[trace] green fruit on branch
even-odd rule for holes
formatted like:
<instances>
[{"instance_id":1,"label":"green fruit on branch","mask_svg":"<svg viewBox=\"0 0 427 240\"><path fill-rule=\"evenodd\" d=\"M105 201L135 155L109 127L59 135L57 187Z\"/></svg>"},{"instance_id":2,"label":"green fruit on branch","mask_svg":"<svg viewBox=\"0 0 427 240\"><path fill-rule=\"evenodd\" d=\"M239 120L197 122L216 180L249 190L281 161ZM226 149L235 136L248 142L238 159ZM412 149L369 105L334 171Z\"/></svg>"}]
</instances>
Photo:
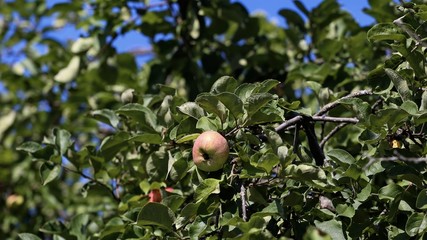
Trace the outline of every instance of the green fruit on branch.
<instances>
[{"instance_id":1,"label":"green fruit on branch","mask_svg":"<svg viewBox=\"0 0 427 240\"><path fill-rule=\"evenodd\" d=\"M192 151L193 160L195 164L200 170L208 172L216 171L222 168L224 164L227 160L229 155L229 148L227 140L220 134L215 131L207 131L203 133L195 140Z\"/></svg>"}]
</instances>

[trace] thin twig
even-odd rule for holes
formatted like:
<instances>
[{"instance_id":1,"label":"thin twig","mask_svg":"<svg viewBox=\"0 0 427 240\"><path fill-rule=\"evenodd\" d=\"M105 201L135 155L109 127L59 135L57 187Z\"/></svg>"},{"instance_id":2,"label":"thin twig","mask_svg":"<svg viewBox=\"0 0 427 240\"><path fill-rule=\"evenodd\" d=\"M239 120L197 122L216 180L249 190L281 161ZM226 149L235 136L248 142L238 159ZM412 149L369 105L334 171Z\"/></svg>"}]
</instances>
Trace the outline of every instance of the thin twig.
<instances>
[{"instance_id":1,"label":"thin twig","mask_svg":"<svg viewBox=\"0 0 427 240\"><path fill-rule=\"evenodd\" d=\"M154 54L153 50L150 48L135 48L137 49L133 49L129 50L129 53L135 56L142 56L147 55Z\"/></svg>"},{"instance_id":2,"label":"thin twig","mask_svg":"<svg viewBox=\"0 0 427 240\"><path fill-rule=\"evenodd\" d=\"M286 130L287 128L296 124L302 120L304 118L300 115L297 116L291 119L284 122L277 127L275 129L276 132L278 132L282 130Z\"/></svg>"},{"instance_id":3,"label":"thin twig","mask_svg":"<svg viewBox=\"0 0 427 240\"><path fill-rule=\"evenodd\" d=\"M312 119L315 121L322 121L339 122L354 123L358 123L358 119L356 118L345 118L331 117L321 116L323 115L330 110L334 108L338 105L340 104L340 100L345 99L357 97L367 95L371 95L372 93L371 91L367 90L361 90L363 91L354 92L326 105L315 114L313 115ZM274 131L278 132L282 130L285 130L298 123L302 121L303 117L303 116L299 115L285 121L274 129L276 130Z\"/></svg>"},{"instance_id":4,"label":"thin twig","mask_svg":"<svg viewBox=\"0 0 427 240\"><path fill-rule=\"evenodd\" d=\"M327 112L339 105L341 100L346 99L362 96L366 95L370 95L374 94L370 91L368 90L364 90L356 92L355 92L345 96L333 102L327 104L315 114L313 115L315 116L319 116L323 115Z\"/></svg>"},{"instance_id":5,"label":"thin twig","mask_svg":"<svg viewBox=\"0 0 427 240\"><path fill-rule=\"evenodd\" d=\"M314 121L332 122L341 123L353 123L355 124L359 122L360 121L356 118L337 117L317 116L313 116L312 119Z\"/></svg>"},{"instance_id":6,"label":"thin twig","mask_svg":"<svg viewBox=\"0 0 427 240\"><path fill-rule=\"evenodd\" d=\"M313 116L312 119L314 121L326 122L345 123L351 123L355 124L359 122L360 121L356 118L338 117L318 116ZM275 128L276 133L277 132L283 130L285 130L292 126L297 124L302 121L303 117L301 116L297 116L293 118L282 123L282 124Z\"/></svg>"},{"instance_id":7,"label":"thin twig","mask_svg":"<svg viewBox=\"0 0 427 240\"><path fill-rule=\"evenodd\" d=\"M241 205L242 209L242 217L243 221L245 221L246 223L247 219L246 198L246 189L243 182L241 183L240 192L241 201L242 207Z\"/></svg>"},{"instance_id":8,"label":"thin twig","mask_svg":"<svg viewBox=\"0 0 427 240\"><path fill-rule=\"evenodd\" d=\"M398 161L411 162L416 163L427 162L427 158L425 157L407 157L402 155L396 151L394 151L394 156L388 157L381 157L377 158L373 157L367 157L369 158L369 162L367 164L364 168L366 169L374 163L380 161Z\"/></svg>"},{"instance_id":9,"label":"thin twig","mask_svg":"<svg viewBox=\"0 0 427 240\"><path fill-rule=\"evenodd\" d=\"M323 148L327 141L336 133L342 128L346 126L349 123L342 123L338 125L337 125L330 133L323 138L319 145L320 145L321 148Z\"/></svg>"},{"instance_id":10,"label":"thin twig","mask_svg":"<svg viewBox=\"0 0 427 240\"><path fill-rule=\"evenodd\" d=\"M120 199L115 195L114 190L110 189L110 187L104 183L101 182L96 179L91 177L87 175L82 172L69 168L66 166L62 165L63 169L70 172L77 174L78 174L84 178L90 180L88 181L93 182L106 189L110 192L114 199L118 202L120 202Z\"/></svg>"}]
</instances>

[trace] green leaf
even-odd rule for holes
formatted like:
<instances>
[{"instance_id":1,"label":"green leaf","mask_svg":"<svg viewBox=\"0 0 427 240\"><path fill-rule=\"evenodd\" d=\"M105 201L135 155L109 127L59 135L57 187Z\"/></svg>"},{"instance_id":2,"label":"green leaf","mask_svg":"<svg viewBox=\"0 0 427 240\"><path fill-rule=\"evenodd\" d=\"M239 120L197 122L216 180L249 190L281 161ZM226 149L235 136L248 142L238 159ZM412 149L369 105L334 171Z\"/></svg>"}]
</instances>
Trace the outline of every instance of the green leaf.
<instances>
[{"instance_id":1,"label":"green leaf","mask_svg":"<svg viewBox=\"0 0 427 240\"><path fill-rule=\"evenodd\" d=\"M56 164L48 163L50 162L46 162L42 164L39 170L43 186L54 180L58 177L61 171L61 166Z\"/></svg>"},{"instance_id":2,"label":"green leaf","mask_svg":"<svg viewBox=\"0 0 427 240\"><path fill-rule=\"evenodd\" d=\"M129 136L127 132L119 132L114 135L109 136L105 138L104 139L101 144L99 148L101 154L108 160L114 158L116 154L122 150L123 148L128 147L128 142Z\"/></svg>"},{"instance_id":3,"label":"green leaf","mask_svg":"<svg viewBox=\"0 0 427 240\"><path fill-rule=\"evenodd\" d=\"M42 239L35 235L30 233L22 233L18 234L18 235L21 240L42 240Z\"/></svg>"},{"instance_id":4,"label":"green leaf","mask_svg":"<svg viewBox=\"0 0 427 240\"><path fill-rule=\"evenodd\" d=\"M248 198L251 201L257 203L259 203L266 206L269 204L262 193L258 190L260 189L256 187L251 187L247 190L249 191Z\"/></svg>"},{"instance_id":5,"label":"green leaf","mask_svg":"<svg viewBox=\"0 0 427 240\"><path fill-rule=\"evenodd\" d=\"M386 40L391 40L402 41L405 39L405 35L401 33L399 28L394 24L390 23L380 23L375 25L368 31L367 36L368 40L372 42L374 42Z\"/></svg>"},{"instance_id":6,"label":"green leaf","mask_svg":"<svg viewBox=\"0 0 427 240\"><path fill-rule=\"evenodd\" d=\"M411 99L412 94L409 88L406 80L395 71L389 68L385 68L384 70L387 75L393 83L393 84L397 90L403 101L406 101Z\"/></svg>"},{"instance_id":7,"label":"green leaf","mask_svg":"<svg viewBox=\"0 0 427 240\"><path fill-rule=\"evenodd\" d=\"M239 228L244 232L254 231L254 229L264 229L266 225L266 223L264 219L262 217L258 216L252 216L249 220L248 222L243 222L238 225Z\"/></svg>"},{"instance_id":8,"label":"green leaf","mask_svg":"<svg viewBox=\"0 0 427 240\"><path fill-rule=\"evenodd\" d=\"M225 107L215 96L208 93L204 93L197 96L196 100L195 100L198 105L199 105L206 111L214 114L220 118L222 122L224 122L227 116Z\"/></svg>"},{"instance_id":9,"label":"green leaf","mask_svg":"<svg viewBox=\"0 0 427 240\"><path fill-rule=\"evenodd\" d=\"M278 156L272 153L268 153L266 154L262 154L260 158L259 155L253 155L256 157L252 157L250 161L251 161L251 164L266 171L268 173L270 173L274 166L275 166L280 163L280 160Z\"/></svg>"},{"instance_id":10,"label":"green leaf","mask_svg":"<svg viewBox=\"0 0 427 240\"><path fill-rule=\"evenodd\" d=\"M107 124L115 128L117 128L119 123L119 119L118 117L113 110L107 109L102 109L100 110L95 110L90 113L90 116L99 121Z\"/></svg>"},{"instance_id":11,"label":"green leaf","mask_svg":"<svg viewBox=\"0 0 427 240\"><path fill-rule=\"evenodd\" d=\"M38 230L45 233L54 234L59 234L63 233L67 229L65 225L61 222L57 220L51 220L43 224L43 226Z\"/></svg>"},{"instance_id":12,"label":"green leaf","mask_svg":"<svg viewBox=\"0 0 427 240\"><path fill-rule=\"evenodd\" d=\"M236 94L228 92L223 92L216 95L216 96L220 102L221 101L224 105L236 119L239 119L244 113L243 107L243 103L242 101Z\"/></svg>"},{"instance_id":13,"label":"green leaf","mask_svg":"<svg viewBox=\"0 0 427 240\"><path fill-rule=\"evenodd\" d=\"M28 142L25 142L16 148L19 151L23 151L29 153L34 153L44 148L38 143L31 141Z\"/></svg>"},{"instance_id":14,"label":"green leaf","mask_svg":"<svg viewBox=\"0 0 427 240\"><path fill-rule=\"evenodd\" d=\"M201 117L197 122L196 127L197 129L201 129L202 131L206 131L211 130L216 131L221 128L221 124L218 120L216 117L216 119L212 119L208 117L204 116L206 117Z\"/></svg>"},{"instance_id":15,"label":"green leaf","mask_svg":"<svg viewBox=\"0 0 427 240\"><path fill-rule=\"evenodd\" d=\"M73 217L71 221L70 228L70 234L75 236L80 240L86 239L87 226L89 222L89 214L83 213L85 214L80 214Z\"/></svg>"},{"instance_id":16,"label":"green leaf","mask_svg":"<svg viewBox=\"0 0 427 240\"><path fill-rule=\"evenodd\" d=\"M400 108L408 113L408 114L412 115L416 115L420 112L418 112L418 107L416 103L412 101L404 101L400 107Z\"/></svg>"},{"instance_id":17,"label":"green leaf","mask_svg":"<svg viewBox=\"0 0 427 240\"><path fill-rule=\"evenodd\" d=\"M258 87L254 84L246 83L242 83L236 88L234 92L242 101L242 102L246 102L247 98L249 98L256 89Z\"/></svg>"},{"instance_id":18,"label":"green leaf","mask_svg":"<svg viewBox=\"0 0 427 240\"><path fill-rule=\"evenodd\" d=\"M365 201L371 196L372 188L370 183L369 183L357 194L357 198L356 199L361 202L364 202Z\"/></svg>"},{"instance_id":19,"label":"green leaf","mask_svg":"<svg viewBox=\"0 0 427 240\"><path fill-rule=\"evenodd\" d=\"M87 51L92 47L94 43L94 39L92 38L79 38L72 44L71 48L71 52L75 54L79 54Z\"/></svg>"},{"instance_id":20,"label":"green leaf","mask_svg":"<svg viewBox=\"0 0 427 240\"><path fill-rule=\"evenodd\" d=\"M8 129L14 124L17 114L15 111L10 111L10 112L0 117L0 140L3 136L4 132Z\"/></svg>"},{"instance_id":21,"label":"green leaf","mask_svg":"<svg viewBox=\"0 0 427 240\"><path fill-rule=\"evenodd\" d=\"M347 217L351 219L355 214L355 210L353 206L345 204L338 204L336 207L336 209L337 213L341 216Z\"/></svg>"},{"instance_id":22,"label":"green leaf","mask_svg":"<svg viewBox=\"0 0 427 240\"><path fill-rule=\"evenodd\" d=\"M424 189L420 191L417 197L416 202L416 206L418 209L425 210L427 209L427 190L425 189Z\"/></svg>"},{"instance_id":23,"label":"green leaf","mask_svg":"<svg viewBox=\"0 0 427 240\"><path fill-rule=\"evenodd\" d=\"M248 116L249 117L253 115L257 112L263 107L268 104L268 103L274 99L273 95L269 93L258 93L250 96L246 101L244 105L245 109L247 110Z\"/></svg>"},{"instance_id":24,"label":"green leaf","mask_svg":"<svg viewBox=\"0 0 427 240\"><path fill-rule=\"evenodd\" d=\"M381 200L385 199L386 200L393 200L405 190L400 186L394 183L391 183L381 188L378 193Z\"/></svg>"},{"instance_id":25,"label":"green leaf","mask_svg":"<svg viewBox=\"0 0 427 240\"><path fill-rule=\"evenodd\" d=\"M78 56L74 56L66 67L62 69L54 76L54 80L61 83L66 83L70 82L76 78L78 74L80 66L80 57Z\"/></svg>"},{"instance_id":26,"label":"green leaf","mask_svg":"<svg viewBox=\"0 0 427 240\"><path fill-rule=\"evenodd\" d=\"M329 151L328 151L326 155L328 157L338 163L342 163L351 165L352 164L356 161L353 156L346 151L341 149L333 149Z\"/></svg>"},{"instance_id":27,"label":"green leaf","mask_svg":"<svg viewBox=\"0 0 427 240\"><path fill-rule=\"evenodd\" d=\"M305 23L302 17L296 12L290 9L281 9L279 12L279 14L285 18L288 25L297 27L300 31L305 31Z\"/></svg>"},{"instance_id":28,"label":"green leaf","mask_svg":"<svg viewBox=\"0 0 427 240\"><path fill-rule=\"evenodd\" d=\"M199 119L204 116L204 112L202 108L200 106L193 102L187 102L178 107L178 110L182 113L191 117L196 118L194 119Z\"/></svg>"},{"instance_id":29,"label":"green leaf","mask_svg":"<svg viewBox=\"0 0 427 240\"><path fill-rule=\"evenodd\" d=\"M163 204L155 203L150 202L143 206L137 217L137 225L140 226L153 225L165 229L169 231L173 231L173 225L175 218L173 211L169 208Z\"/></svg>"},{"instance_id":30,"label":"green leaf","mask_svg":"<svg viewBox=\"0 0 427 240\"><path fill-rule=\"evenodd\" d=\"M285 120L283 116L284 116L284 112L283 109L278 108L274 106L271 106L267 105L267 106L254 113L250 118L246 120L244 126L249 126L258 124L271 123L278 122L282 122Z\"/></svg>"},{"instance_id":31,"label":"green leaf","mask_svg":"<svg viewBox=\"0 0 427 240\"><path fill-rule=\"evenodd\" d=\"M380 140L381 135L374 132L368 129L366 129L358 136L359 141L369 143L374 143Z\"/></svg>"},{"instance_id":32,"label":"green leaf","mask_svg":"<svg viewBox=\"0 0 427 240\"><path fill-rule=\"evenodd\" d=\"M60 155L64 155L72 144L73 143L71 139L71 134L66 130L55 128L53 130L53 134L55 137L55 144L57 147L60 153Z\"/></svg>"},{"instance_id":33,"label":"green leaf","mask_svg":"<svg viewBox=\"0 0 427 240\"><path fill-rule=\"evenodd\" d=\"M277 86L280 82L278 80L272 79L267 79L257 85L256 92L259 93L267 93L272 89Z\"/></svg>"},{"instance_id":34,"label":"green leaf","mask_svg":"<svg viewBox=\"0 0 427 240\"><path fill-rule=\"evenodd\" d=\"M139 143L157 144L161 144L162 142L162 137L159 135L161 134L153 133L141 133L143 134L138 134L128 139L128 141Z\"/></svg>"},{"instance_id":35,"label":"green leaf","mask_svg":"<svg viewBox=\"0 0 427 240\"><path fill-rule=\"evenodd\" d=\"M162 203L169 207L171 210L175 212L178 211L178 210L185 201L185 198L181 196L175 195L170 195L172 196L168 196L162 200Z\"/></svg>"},{"instance_id":36,"label":"green leaf","mask_svg":"<svg viewBox=\"0 0 427 240\"><path fill-rule=\"evenodd\" d=\"M208 179L204 179L197 187L195 191L195 198L196 202L201 202L205 200L212 194L218 194L220 191L220 185L219 187L220 180L211 178L206 178Z\"/></svg>"},{"instance_id":37,"label":"green leaf","mask_svg":"<svg viewBox=\"0 0 427 240\"><path fill-rule=\"evenodd\" d=\"M251 216L258 216L262 217L269 216L283 216L284 212L284 210L282 206L278 200L275 200L268 204L268 206L267 206L260 211L256 213L255 213Z\"/></svg>"},{"instance_id":38,"label":"green leaf","mask_svg":"<svg viewBox=\"0 0 427 240\"><path fill-rule=\"evenodd\" d=\"M139 126L141 126L142 130L147 131L152 133L156 133L157 122L156 115L148 108L140 104L136 103L131 103L121 107L117 110L116 111L117 114L121 114L125 116L129 117L136 121L140 123Z\"/></svg>"},{"instance_id":39,"label":"green leaf","mask_svg":"<svg viewBox=\"0 0 427 240\"><path fill-rule=\"evenodd\" d=\"M112 191L111 189L107 189L106 187L101 185L98 183L90 181L83 185L81 189L81 193L84 198L89 198L93 197L96 198L102 198L106 197L111 198L112 196Z\"/></svg>"},{"instance_id":40,"label":"green leaf","mask_svg":"<svg viewBox=\"0 0 427 240\"><path fill-rule=\"evenodd\" d=\"M386 124L389 128L393 127L395 124L405 120L408 116L407 112L400 109L386 108L388 109L382 109L378 111L377 111L375 115L370 115L369 120L372 129L379 130Z\"/></svg>"},{"instance_id":41,"label":"green leaf","mask_svg":"<svg viewBox=\"0 0 427 240\"><path fill-rule=\"evenodd\" d=\"M405 226L405 230L408 235L412 237L417 236L417 235L422 233L426 230L427 226L427 218L425 214L423 213L419 213L415 212L410 216L409 217L407 221Z\"/></svg>"},{"instance_id":42,"label":"green leaf","mask_svg":"<svg viewBox=\"0 0 427 240\"><path fill-rule=\"evenodd\" d=\"M322 222L321 222L317 220L314 221L316 227L331 236L332 239L337 240L345 240L346 238L343 232L342 225L342 223L341 222L334 219L331 220Z\"/></svg>"},{"instance_id":43,"label":"green leaf","mask_svg":"<svg viewBox=\"0 0 427 240\"><path fill-rule=\"evenodd\" d=\"M201 134L199 133L196 133L192 134L186 135L181 138L177 140L176 139L176 143L178 143L178 144L194 140Z\"/></svg>"},{"instance_id":44,"label":"green leaf","mask_svg":"<svg viewBox=\"0 0 427 240\"><path fill-rule=\"evenodd\" d=\"M236 89L238 84L237 80L232 77L228 76L224 76L220 78L212 85L211 90L210 92L213 93L232 92Z\"/></svg>"},{"instance_id":45,"label":"green leaf","mask_svg":"<svg viewBox=\"0 0 427 240\"><path fill-rule=\"evenodd\" d=\"M183 120L182 120L177 127L173 128L170 133L170 138L174 140L179 139L179 138L189 134L191 133L198 132L196 128L197 120L196 120L193 118L187 118Z\"/></svg>"},{"instance_id":46,"label":"green leaf","mask_svg":"<svg viewBox=\"0 0 427 240\"><path fill-rule=\"evenodd\" d=\"M423 111L427 110L427 90L424 90L422 94L422 95L421 99L422 98L419 110L422 111Z\"/></svg>"},{"instance_id":47,"label":"green leaf","mask_svg":"<svg viewBox=\"0 0 427 240\"><path fill-rule=\"evenodd\" d=\"M368 116L371 111L370 106L371 105L364 101L359 98L343 98L345 99L340 99L338 102L349 107L356 113L359 120L364 121Z\"/></svg>"}]
</instances>

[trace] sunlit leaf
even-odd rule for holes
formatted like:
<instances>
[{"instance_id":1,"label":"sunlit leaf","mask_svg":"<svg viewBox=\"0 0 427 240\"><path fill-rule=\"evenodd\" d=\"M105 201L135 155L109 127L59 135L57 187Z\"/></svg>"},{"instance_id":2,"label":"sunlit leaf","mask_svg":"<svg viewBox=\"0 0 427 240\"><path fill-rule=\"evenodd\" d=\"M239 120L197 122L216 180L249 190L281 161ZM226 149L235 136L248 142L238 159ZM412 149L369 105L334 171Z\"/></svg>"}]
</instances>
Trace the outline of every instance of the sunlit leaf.
<instances>
[{"instance_id":1,"label":"sunlit leaf","mask_svg":"<svg viewBox=\"0 0 427 240\"><path fill-rule=\"evenodd\" d=\"M66 67L62 69L54 76L54 80L61 83L67 83L73 80L77 77L79 71L80 65L80 57L78 56L74 56Z\"/></svg>"},{"instance_id":2,"label":"sunlit leaf","mask_svg":"<svg viewBox=\"0 0 427 240\"><path fill-rule=\"evenodd\" d=\"M211 178L206 178L208 179L203 180L197 188L195 192L195 200L198 202L205 200L209 195L219 193L219 180Z\"/></svg>"},{"instance_id":3,"label":"sunlit leaf","mask_svg":"<svg viewBox=\"0 0 427 240\"><path fill-rule=\"evenodd\" d=\"M410 236L413 237L424 232L427 227L427 218L425 214L423 213L418 213L416 212L409 216L409 217L406 223L405 228L406 233Z\"/></svg>"},{"instance_id":4,"label":"sunlit leaf","mask_svg":"<svg viewBox=\"0 0 427 240\"><path fill-rule=\"evenodd\" d=\"M115 128L117 128L120 120L119 119L115 112L109 109L104 109L100 110L95 110L91 112L91 117L92 117L97 120L110 125L111 126Z\"/></svg>"},{"instance_id":5,"label":"sunlit leaf","mask_svg":"<svg viewBox=\"0 0 427 240\"><path fill-rule=\"evenodd\" d=\"M232 77L228 76L225 76L220 78L212 85L211 90L212 93L233 92L235 90L238 84L237 80Z\"/></svg>"},{"instance_id":6,"label":"sunlit leaf","mask_svg":"<svg viewBox=\"0 0 427 240\"><path fill-rule=\"evenodd\" d=\"M193 102L187 102L182 105L178 107L178 109L180 112L196 119L198 119L204 116L204 112L202 108L200 106Z\"/></svg>"},{"instance_id":7,"label":"sunlit leaf","mask_svg":"<svg viewBox=\"0 0 427 240\"><path fill-rule=\"evenodd\" d=\"M368 40L372 42L387 40L394 40L401 41L405 39L405 36L401 33L399 29L395 24L389 23L380 23L375 25L367 32Z\"/></svg>"},{"instance_id":8,"label":"sunlit leaf","mask_svg":"<svg viewBox=\"0 0 427 240\"><path fill-rule=\"evenodd\" d=\"M42 181L43 185L45 185L58 178L59 175L61 171L61 167L59 165L48 163L43 163L40 168L40 174Z\"/></svg>"}]
</instances>

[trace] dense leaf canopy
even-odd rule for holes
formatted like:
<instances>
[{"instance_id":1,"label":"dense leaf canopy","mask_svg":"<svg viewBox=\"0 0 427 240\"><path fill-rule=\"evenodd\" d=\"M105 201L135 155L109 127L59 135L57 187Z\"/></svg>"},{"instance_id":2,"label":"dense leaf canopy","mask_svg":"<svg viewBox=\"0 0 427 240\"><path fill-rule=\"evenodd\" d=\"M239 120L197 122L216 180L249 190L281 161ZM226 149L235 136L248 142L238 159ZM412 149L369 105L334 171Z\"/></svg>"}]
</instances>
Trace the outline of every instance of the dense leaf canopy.
<instances>
[{"instance_id":1,"label":"dense leaf canopy","mask_svg":"<svg viewBox=\"0 0 427 240\"><path fill-rule=\"evenodd\" d=\"M242 3L228 0L122 1L74 1L52 4L42 1L0 1L0 206L0 236L4 239L267 239L405 239L427 237L427 196L426 143L427 101L426 36L427 5L420 1L371 0L365 12L375 19L375 25L362 26L334 0L325 0L314 9L307 9L301 1L292 1L298 11L286 8L277 11L285 21L284 25L275 24L262 14L250 14ZM230 149L229 161L219 171L205 172L197 168L192 161L192 145L199 134L208 130L218 131L227 139ZM115 41L126 34L139 34L149 38L150 48L117 51ZM65 40L58 32L67 27L80 36Z\"/></svg>"}]
</instances>

